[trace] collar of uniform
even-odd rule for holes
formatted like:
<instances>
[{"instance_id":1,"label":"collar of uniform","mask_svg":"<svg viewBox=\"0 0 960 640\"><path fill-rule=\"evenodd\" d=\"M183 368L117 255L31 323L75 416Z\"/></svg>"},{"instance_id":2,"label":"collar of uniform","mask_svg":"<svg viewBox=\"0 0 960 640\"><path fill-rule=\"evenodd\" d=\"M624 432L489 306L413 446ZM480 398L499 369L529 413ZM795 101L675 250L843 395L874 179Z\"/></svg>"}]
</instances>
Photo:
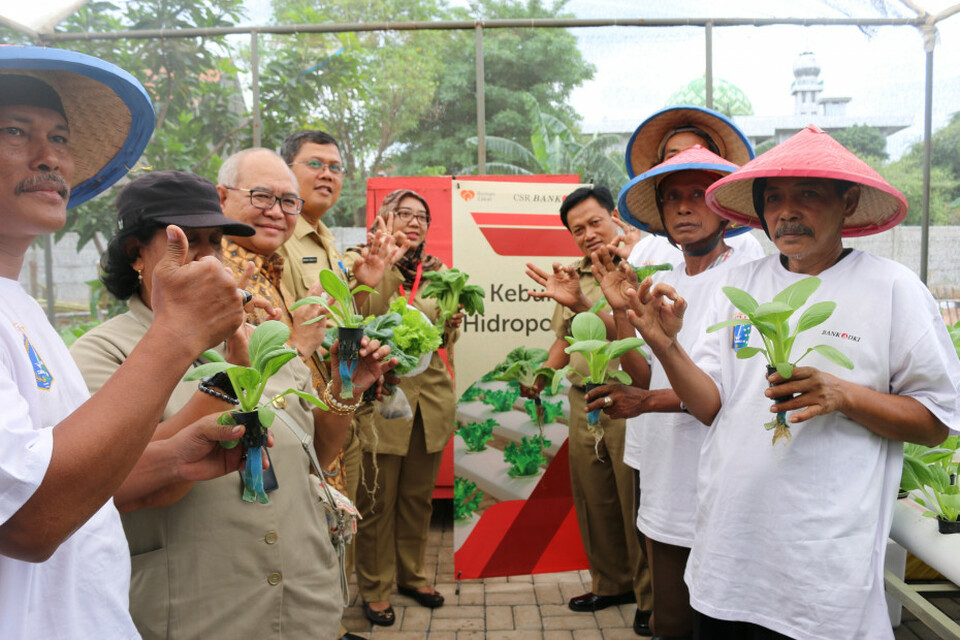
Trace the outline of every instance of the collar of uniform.
<instances>
[{"instance_id":1,"label":"collar of uniform","mask_svg":"<svg viewBox=\"0 0 960 640\"><path fill-rule=\"evenodd\" d=\"M589 256L584 256L575 264L578 273L583 274L592 274L591 270L592 262Z\"/></svg>"},{"instance_id":2,"label":"collar of uniform","mask_svg":"<svg viewBox=\"0 0 960 640\"><path fill-rule=\"evenodd\" d=\"M320 219L314 227L306 218L299 216L295 226L294 237L298 240L308 236L312 235L318 243L323 244L328 241L332 241L333 235Z\"/></svg>"},{"instance_id":3,"label":"collar of uniform","mask_svg":"<svg viewBox=\"0 0 960 640\"><path fill-rule=\"evenodd\" d=\"M128 308L130 312L137 321L144 326L148 327L152 324L154 317L153 312L140 297L139 293L134 293L127 301Z\"/></svg>"}]
</instances>

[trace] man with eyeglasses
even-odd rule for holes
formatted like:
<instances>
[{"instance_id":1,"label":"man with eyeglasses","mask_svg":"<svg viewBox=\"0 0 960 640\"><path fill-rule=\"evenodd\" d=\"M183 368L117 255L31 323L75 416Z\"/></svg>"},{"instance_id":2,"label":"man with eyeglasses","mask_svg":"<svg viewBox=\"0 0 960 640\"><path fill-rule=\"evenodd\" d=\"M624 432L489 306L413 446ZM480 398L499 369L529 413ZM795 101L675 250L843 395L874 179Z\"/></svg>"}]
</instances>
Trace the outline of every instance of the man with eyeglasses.
<instances>
[{"instance_id":1,"label":"man with eyeglasses","mask_svg":"<svg viewBox=\"0 0 960 640\"><path fill-rule=\"evenodd\" d=\"M305 203L292 235L279 251L288 264L283 275L283 284L298 298L304 297L308 288L317 281L319 272L325 268L339 272L339 266L342 256L335 244L335 238L321 219L336 203L340 196L345 172L337 141L325 132L317 130L303 130L288 136L281 145L280 155L293 172L298 182L299 195Z\"/></svg>"}]
</instances>

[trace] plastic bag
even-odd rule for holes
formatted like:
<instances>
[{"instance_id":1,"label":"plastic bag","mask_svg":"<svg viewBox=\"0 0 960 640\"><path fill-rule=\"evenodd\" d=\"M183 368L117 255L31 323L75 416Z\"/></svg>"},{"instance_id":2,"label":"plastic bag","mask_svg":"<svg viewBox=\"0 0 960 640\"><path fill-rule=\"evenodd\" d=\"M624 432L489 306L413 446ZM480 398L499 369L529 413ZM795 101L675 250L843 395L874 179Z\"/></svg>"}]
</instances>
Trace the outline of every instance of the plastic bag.
<instances>
[{"instance_id":1,"label":"plastic bag","mask_svg":"<svg viewBox=\"0 0 960 640\"><path fill-rule=\"evenodd\" d=\"M387 419L394 419L403 418L408 420L413 418L413 412L408 400L402 389L395 387L391 395L385 397L378 404L380 415Z\"/></svg>"}]
</instances>

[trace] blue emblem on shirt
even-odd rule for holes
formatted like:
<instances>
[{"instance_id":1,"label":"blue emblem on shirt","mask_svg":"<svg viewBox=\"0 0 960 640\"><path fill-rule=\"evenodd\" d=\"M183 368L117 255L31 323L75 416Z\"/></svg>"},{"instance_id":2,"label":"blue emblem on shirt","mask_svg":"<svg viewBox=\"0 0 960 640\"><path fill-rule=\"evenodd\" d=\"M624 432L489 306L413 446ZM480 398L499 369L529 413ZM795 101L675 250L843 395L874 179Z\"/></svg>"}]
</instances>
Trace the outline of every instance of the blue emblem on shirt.
<instances>
[{"instance_id":1,"label":"blue emblem on shirt","mask_svg":"<svg viewBox=\"0 0 960 640\"><path fill-rule=\"evenodd\" d=\"M749 341L751 329L752 328L750 324L744 324L731 327L731 347L735 352L746 346ZM738 313L733 317L736 319L745 319L748 317L742 313Z\"/></svg>"},{"instance_id":2,"label":"blue emblem on shirt","mask_svg":"<svg viewBox=\"0 0 960 640\"><path fill-rule=\"evenodd\" d=\"M37 388L48 391L51 389L54 378L44 363L42 358L33 346L23 327L18 324L14 325L23 337L24 345L25 349L33 367Z\"/></svg>"}]
</instances>

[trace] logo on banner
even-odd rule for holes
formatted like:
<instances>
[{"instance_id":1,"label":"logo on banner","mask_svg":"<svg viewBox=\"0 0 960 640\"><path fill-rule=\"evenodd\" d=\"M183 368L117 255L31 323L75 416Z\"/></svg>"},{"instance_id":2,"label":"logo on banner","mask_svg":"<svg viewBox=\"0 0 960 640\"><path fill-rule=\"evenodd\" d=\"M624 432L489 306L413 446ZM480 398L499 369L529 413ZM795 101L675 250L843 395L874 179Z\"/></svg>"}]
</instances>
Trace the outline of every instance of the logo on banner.
<instances>
[{"instance_id":1,"label":"logo on banner","mask_svg":"<svg viewBox=\"0 0 960 640\"><path fill-rule=\"evenodd\" d=\"M464 190L460 192L461 198L465 201L469 201L473 199L476 195L474 191L470 190Z\"/></svg>"}]
</instances>

